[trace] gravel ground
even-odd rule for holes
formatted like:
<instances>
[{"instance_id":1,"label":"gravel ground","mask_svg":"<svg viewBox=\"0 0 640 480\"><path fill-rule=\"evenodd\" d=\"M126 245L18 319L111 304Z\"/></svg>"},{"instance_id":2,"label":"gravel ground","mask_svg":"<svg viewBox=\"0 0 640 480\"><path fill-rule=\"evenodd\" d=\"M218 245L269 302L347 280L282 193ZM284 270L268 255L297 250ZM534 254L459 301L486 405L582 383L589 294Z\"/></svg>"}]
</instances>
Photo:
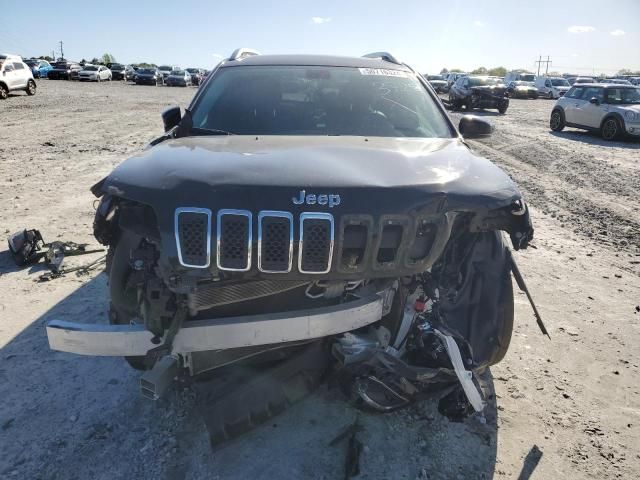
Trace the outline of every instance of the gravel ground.
<instances>
[{"instance_id":1,"label":"gravel ground","mask_svg":"<svg viewBox=\"0 0 640 480\"><path fill-rule=\"evenodd\" d=\"M552 101L514 100L505 116L481 111L496 124L496 134L483 142L471 142L473 148L504 167L522 187L532 207L536 231L535 247L516 256L550 331L551 341L540 334L523 294L516 294L516 325L509 354L484 379L492 397L484 415L453 424L438 414L435 401L426 401L407 410L386 415L359 414L363 447L360 478L428 479L555 478L587 479L640 478L640 218L636 206L640 181L640 143L628 141L607 143L592 135L573 130L555 134L547 128ZM328 446L329 442L357 417L337 392L324 387L277 418L222 449L211 451L192 390L173 390L166 399L153 404L137 394L138 375L120 359L83 357L48 350L44 326L49 319L95 322L107 322L105 275L69 276L46 283L33 282L41 271L40 266L17 270L4 250L0 255L0 478L41 479L112 479L343 478L346 445ZM161 132L160 111L169 105L187 106L194 88L140 87L119 83L87 84L42 80L35 98L17 94L0 103L0 227L5 234L27 227L40 229L47 240L64 239L97 245L91 234L94 200L87 188ZM86 258L69 260L69 265L85 262Z\"/></svg>"}]
</instances>

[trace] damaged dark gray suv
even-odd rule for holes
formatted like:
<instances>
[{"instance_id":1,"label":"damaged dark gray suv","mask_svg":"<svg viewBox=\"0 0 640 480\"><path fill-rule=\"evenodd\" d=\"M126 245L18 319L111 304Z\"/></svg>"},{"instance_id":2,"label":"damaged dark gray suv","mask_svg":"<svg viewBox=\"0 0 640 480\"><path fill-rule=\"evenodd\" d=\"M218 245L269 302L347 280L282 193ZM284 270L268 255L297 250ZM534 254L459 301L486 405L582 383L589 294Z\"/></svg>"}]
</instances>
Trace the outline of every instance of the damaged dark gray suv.
<instances>
[{"instance_id":1,"label":"damaged dark gray suv","mask_svg":"<svg viewBox=\"0 0 640 480\"><path fill-rule=\"evenodd\" d=\"M141 383L143 393L156 399L177 376L196 376L236 362L279 364L297 358L285 381L307 369L302 384L311 385L331 364L355 399L370 408L387 411L404 405L436 383L459 382L474 410L482 410L483 400L473 374L503 359L510 342L513 323L512 270L520 286L524 286L502 234L506 232L515 251L527 247L533 235L528 209L516 185L499 167L471 152L464 139L490 135L492 127L480 118L465 115L456 130L433 89L418 73L385 52L358 58L319 56L265 56L241 48L209 74L183 115L178 107L164 112L165 133L146 150L122 163L92 189L100 199L94 223L95 238L109 247L108 268L112 325L90 325L53 321L47 326L51 348L83 354L125 356L134 367L145 370Z\"/></svg>"}]
</instances>

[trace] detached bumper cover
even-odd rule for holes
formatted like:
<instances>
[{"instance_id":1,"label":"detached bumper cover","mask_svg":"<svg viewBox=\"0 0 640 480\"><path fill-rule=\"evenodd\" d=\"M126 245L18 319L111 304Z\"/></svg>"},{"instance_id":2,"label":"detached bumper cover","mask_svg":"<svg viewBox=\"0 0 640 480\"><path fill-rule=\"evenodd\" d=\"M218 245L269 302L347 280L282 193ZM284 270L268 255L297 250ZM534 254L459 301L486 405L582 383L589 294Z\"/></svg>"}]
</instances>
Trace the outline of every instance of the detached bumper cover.
<instances>
[{"instance_id":1,"label":"detached bumper cover","mask_svg":"<svg viewBox=\"0 0 640 480\"><path fill-rule=\"evenodd\" d=\"M383 312L383 298L375 295L344 304L324 308L262 315L191 321L186 323L178 332L173 342L173 354L182 354L199 351L226 349L320 338L354 330L380 320ZM52 320L47 325L47 333L50 349L84 355L105 356L142 356L157 345L152 342L153 334L140 325L115 325L89 324Z\"/></svg>"}]
</instances>

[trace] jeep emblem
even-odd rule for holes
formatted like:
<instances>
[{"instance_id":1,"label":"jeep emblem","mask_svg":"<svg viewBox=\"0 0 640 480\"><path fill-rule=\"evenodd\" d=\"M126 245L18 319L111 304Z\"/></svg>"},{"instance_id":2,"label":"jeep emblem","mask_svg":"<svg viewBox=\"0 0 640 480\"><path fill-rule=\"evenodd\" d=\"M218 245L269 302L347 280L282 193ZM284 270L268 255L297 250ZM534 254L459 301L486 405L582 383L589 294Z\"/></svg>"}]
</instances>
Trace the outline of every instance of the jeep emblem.
<instances>
[{"instance_id":1,"label":"jeep emblem","mask_svg":"<svg viewBox=\"0 0 640 480\"><path fill-rule=\"evenodd\" d=\"M292 202L296 205L301 205L306 203L308 205L328 205L330 209L341 204L341 200L340 195L336 194L306 194L306 190L300 190L297 197L292 197Z\"/></svg>"}]
</instances>

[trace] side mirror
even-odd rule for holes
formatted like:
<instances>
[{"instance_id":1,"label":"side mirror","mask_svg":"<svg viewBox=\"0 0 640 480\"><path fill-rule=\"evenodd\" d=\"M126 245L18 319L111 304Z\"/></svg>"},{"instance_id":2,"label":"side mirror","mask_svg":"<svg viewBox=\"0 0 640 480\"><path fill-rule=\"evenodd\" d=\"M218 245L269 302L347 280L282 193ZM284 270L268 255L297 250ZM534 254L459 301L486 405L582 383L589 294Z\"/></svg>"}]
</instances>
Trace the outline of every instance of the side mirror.
<instances>
[{"instance_id":1,"label":"side mirror","mask_svg":"<svg viewBox=\"0 0 640 480\"><path fill-rule=\"evenodd\" d=\"M485 138L490 136L494 129L492 124L480 117L472 115L466 115L461 118L458 129L461 135L466 139L470 139Z\"/></svg>"},{"instance_id":2,"label":"side mirror","mask_svg":"<svg viewBox=\"0 0 640 480\"><path fill-rule=\"evenodd\" d=\"M164 126L164 131L167 132L172 129L180 123L181 119L181 114L180 107L174 106L175 107L170 107L165 110L161 114Z\"/></svg>"},{"instance_id":3,"label":"side mirror","mask_svg":"<svg viewBox=\"0 0 640 480\"><path fill-rule=\"evenodd\" d=\"M589 101L591 104L598 105L600 104L600 102L597 97L592 97Z\"/></svg>"}]
</instances>

